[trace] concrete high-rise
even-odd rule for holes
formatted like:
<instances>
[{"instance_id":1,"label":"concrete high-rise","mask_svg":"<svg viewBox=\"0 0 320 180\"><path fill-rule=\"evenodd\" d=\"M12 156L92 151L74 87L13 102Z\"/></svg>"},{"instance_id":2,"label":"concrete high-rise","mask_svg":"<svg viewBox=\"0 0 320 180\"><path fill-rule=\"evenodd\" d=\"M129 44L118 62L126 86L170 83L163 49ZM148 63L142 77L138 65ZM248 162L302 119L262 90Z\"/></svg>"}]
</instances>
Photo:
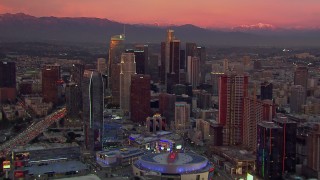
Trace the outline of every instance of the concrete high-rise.
<instances>
[{"instance_id":1,"label":"concrete high-rise","mask_svg":"<svg viewBox=\"0 0 320 180\"><path fill-rule=\"evenodd\" d=\"M200 83L200 75L201 77L200 68L200 59L198 57L194 57L188 56L187 63L187 82L191 84L193 88L194 89L198 88L197 87Z\"/></svg>"},{"instance_id":2,"label":"concrete high-rise","mask_svg":"<svg viewBox=\"0 0 320 180\"><path fill-rule=\"evenodd\" d=\"M60 66L58 65L47 65L43 67L42 72L42 93L44 102L52 102L53 104L57 104L58 102L58 82L60 79Z\"/></svg>"},{"instance_id":3,"label":"concrete high-rise","mask_svg":"<svg viewBox=\"0 0 320 180\"><path fill-rule=\"evenodd\" d=\"M135 74L131 76L130 99L130 106L131 120L134 122L142 124L145 123L146 118L150 116L151 112L150 103L151 98L150 85L150 76L148 75Z\"/></svg>"},{"instance_id":4,"label":"concrete high-rise","mask_svg":"<svg viewBox=\"0 0 320 180\"><path fill-rule=\"evenodd\" d=\"M306 100L306 95L305 97L306 92L305 88L301 85L295 85L291 87L290 105L290 112L295 113L302 113L303 111L303 107L301 107L305 104Z\"/></svg>"},{"instance_id":5,"label":"concrete high-rise","mask_svg":"<svg viewBox=\"0 0 320 180\"><path fill-rule=\"evenodd\" d=\"M130 96L131 76L135 74L136 74L136 69L135 54L133 53L123 53L121 57L121 63L120 82L120 108L121 108L123 112L128 113L130 110Z\"/></svg>"},{"instance_id":6,"label":"concrete high-rise","mask_svg":"<svg viewBox=\"0 0 320 180\"><path fill-rule=\"evenodd\" d=\"M263 102L255 97L245 97L244 100L244 108L243 129L243 140L242 145L249 150L254 151L256 151L257 141L257 125L261 122L263 121Z\"/></svg>"},{"instance_id":7,"label":"concrete high-rise","mask_svg":"<svg viewBox=\"0 0 320 180\"><path fill-rule=\"evenodd\" d=\"M108 71L108 76L109 80L108 82L108 86L111 91L112 102L111 103L116 106L120 105L120 83L119 79L120 73L120 69L121 55L124 51L124 46L125 36L123 35L116 35L111 37L111 39L109 48L109 52Z\"/></svg>"},{"instance_id":8,"label":"concrete high-rise","mask_svg":"<svg viewBox=\"0 0 320 180\"><path fill-rule=\"evenodd\" d=\"M16 67L15 62L6 62L2 61L1 63L0 61L0 102L11 101L15 101L16 97Z\"/></svg>"},{"instance_id":9,"label":"concrete high-rise","mask_svg":"<svg viewBox=\"0 0 320 180\"><path fill-rule=\"evenodd\" d=\"M244 99L247 95L248 91L248 81L249 77L247 75L231 74L225 74L220 77L219 90L219 123L224 126L223 143L225 145L237 145L242 144L243 134L243 130L242 132L243 127L244 109Z\"/></svg>"},{"instance_id":10,"label":"concrete high-rise","mask_svg":"<svg viewBox=\"0 0 320 180\"><path fill-rule=\"evenodd\" d=\"M175 130L182 133L189 129L190 123L190 104L188 104L185 102L176 102L175 105Z\"/></svg>"},{"instance_id":11,"label":"concrete high-rise","mask_svg":"<svg viewBox=\"0 0 320 180\"><path fill-rule=\"evenodd\" d=\"M83 113L84 129L85 135L85 145L87 150L94 151L101 150L102 148L103 122L103 116L104 98L103 100L104 94L104 83L103 78L101 74L95 70L84 70L83 83Z\"/></svg>"}]
</instances>

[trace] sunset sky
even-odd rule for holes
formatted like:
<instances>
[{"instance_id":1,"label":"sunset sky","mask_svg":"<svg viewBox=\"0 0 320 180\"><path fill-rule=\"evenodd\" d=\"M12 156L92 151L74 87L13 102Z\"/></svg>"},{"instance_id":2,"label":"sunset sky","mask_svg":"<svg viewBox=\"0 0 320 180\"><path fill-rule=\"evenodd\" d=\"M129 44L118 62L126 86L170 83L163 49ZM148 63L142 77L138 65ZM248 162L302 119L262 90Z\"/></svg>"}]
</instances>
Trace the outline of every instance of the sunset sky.
<instances>
[{"instance_id":1,"label":"sunset sky","mask_svg":"<svg viewBox=\"0 0 320 180\"><path fill-rule=\"evenodd\" d=\"M0 14L7 13L16 13L20 12L36 16L80 17L92 17L105 18L116 21L128 23L167 24L192 24L204 27L217 27L221 28L255 24L260 23L271 24L277 27L298 28L320 28L320 0L0 0Z\"/></svg>"}]
</instances>

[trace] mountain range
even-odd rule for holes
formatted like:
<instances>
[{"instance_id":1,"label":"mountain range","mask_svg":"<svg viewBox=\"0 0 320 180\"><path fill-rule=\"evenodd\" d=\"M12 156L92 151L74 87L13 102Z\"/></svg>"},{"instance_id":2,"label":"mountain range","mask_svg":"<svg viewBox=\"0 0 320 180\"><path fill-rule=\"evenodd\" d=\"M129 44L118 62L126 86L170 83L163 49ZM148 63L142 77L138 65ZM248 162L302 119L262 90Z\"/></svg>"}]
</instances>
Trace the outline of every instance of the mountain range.
<instances>
[{"instance_id":1,"label":"mountain range","mask_svg":"<svg viewBox=\"0 0 320 180\"><path fill-rule=\"evenodd\" d=\"M269 24L260 23L256 25L243 25L228 29L206 29L189 24L183 25L173 25L169 27L163 27L141 24L125 24L126 43L159 43L165 39L166 35L166 30L169 28L175 30L175 36L183 42L195 42L201 45L226 46L275 46L282 47L305 46L320 46L320 29L281 29ZM123 33L124 29L124 24L106 19L80 17L82 18L58 17L36 17L20 13L17 14L4 14L0 15L0 42L9 41L30 41L34 42L41 41L66 42L80 43L84 42L95 43L104 43L108 42L111 36Z\"/></svg>"}]
</instances>

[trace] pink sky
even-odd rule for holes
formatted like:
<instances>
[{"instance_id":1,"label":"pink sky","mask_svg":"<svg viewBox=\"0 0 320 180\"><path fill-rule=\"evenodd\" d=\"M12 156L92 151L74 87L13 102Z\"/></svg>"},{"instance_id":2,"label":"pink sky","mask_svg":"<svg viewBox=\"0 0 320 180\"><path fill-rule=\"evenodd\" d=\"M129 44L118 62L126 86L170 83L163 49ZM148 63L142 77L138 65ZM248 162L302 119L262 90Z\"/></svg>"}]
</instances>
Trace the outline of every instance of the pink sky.
<instances>
[{"instance_id":1,"label":"pink sky","mask_svg":"<svg viewBox=\"0 0 320 180\"><path fill-rule=\"evenodd\" d=\"M145 23L152 24L156 23L163 24L192 24L204 27L232 27L245 24L248 25L260 23L271 24L280 27L320 28L320 0L0 0L0 14L5 13L16 13L21 12L36 16L80 17L93 17L106 18L112 20L129 23Z\"/></svg>"}]
</instances>

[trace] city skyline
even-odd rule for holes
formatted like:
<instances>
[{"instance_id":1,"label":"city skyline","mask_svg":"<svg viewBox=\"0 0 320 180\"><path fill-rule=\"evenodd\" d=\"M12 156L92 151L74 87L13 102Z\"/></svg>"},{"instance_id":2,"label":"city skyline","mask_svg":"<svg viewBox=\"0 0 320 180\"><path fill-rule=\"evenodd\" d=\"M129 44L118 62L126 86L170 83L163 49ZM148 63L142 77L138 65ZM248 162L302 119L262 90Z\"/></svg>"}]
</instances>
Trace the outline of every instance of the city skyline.
<instances>
[{"instance_id":1,"label":"city skyline","mask_svg":"<svg viewBox=\"0 0 320 180\"><path fill-rule=\"evenodd\" d=\"M270 1L259 1L245 0L240 3L234 0L222 1L215 1L201 0L196 2L190 1L178 1L170 2L157 0L151 1L140 0L134 1L130 0L114 1L93 1L85 0L77 1L73 0L65 2L61 0L49 1L44 4L37 0L29 0L28 3L22 3L18 0L5 0L0 3L0 14L11 13L24 13L39 17L44 16L71 17L88 17L103 18L124 23L135 24L147 24L163 26L173 24L177 25L188 24L193 24L201 27L210 28L258 27L273 28L286 28L305 29L320 28L320 2L315 0L301 1L296 0Z\"/></svg>"}]
</instances>

